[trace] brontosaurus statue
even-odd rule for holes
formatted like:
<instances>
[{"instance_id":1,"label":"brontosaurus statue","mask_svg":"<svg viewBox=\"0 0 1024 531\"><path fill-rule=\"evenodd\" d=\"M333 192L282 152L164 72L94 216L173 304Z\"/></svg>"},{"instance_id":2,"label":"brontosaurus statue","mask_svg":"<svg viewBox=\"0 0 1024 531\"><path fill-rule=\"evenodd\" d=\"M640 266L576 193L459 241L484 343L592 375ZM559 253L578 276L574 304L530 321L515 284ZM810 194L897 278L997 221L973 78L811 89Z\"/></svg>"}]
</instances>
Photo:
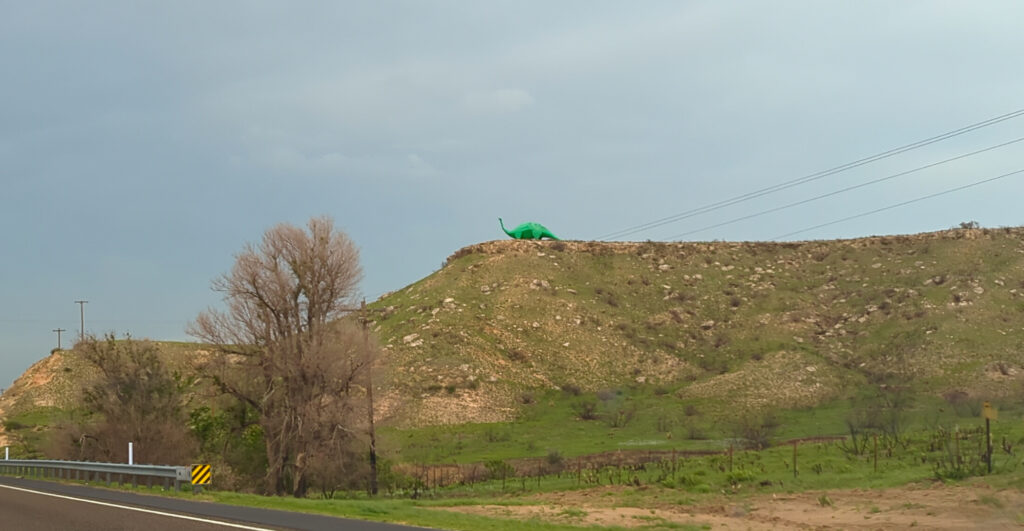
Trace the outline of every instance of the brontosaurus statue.
<instances>
[{"instance_id":1,"label":"brontosaurus statue","mask_svg":"<svg viewBox=\"0 0 1024 531\"><path fill-rule=\"evenodd\" d=\"M549 229L538 223L532 222L523 223L511 231L506 229L501 218L499 218L499 222L503 231L511 237L517 239L534 239L539 240L546 237L555 240L559 240L559 238L552 234Z\"/></svg>"}]
</instances>

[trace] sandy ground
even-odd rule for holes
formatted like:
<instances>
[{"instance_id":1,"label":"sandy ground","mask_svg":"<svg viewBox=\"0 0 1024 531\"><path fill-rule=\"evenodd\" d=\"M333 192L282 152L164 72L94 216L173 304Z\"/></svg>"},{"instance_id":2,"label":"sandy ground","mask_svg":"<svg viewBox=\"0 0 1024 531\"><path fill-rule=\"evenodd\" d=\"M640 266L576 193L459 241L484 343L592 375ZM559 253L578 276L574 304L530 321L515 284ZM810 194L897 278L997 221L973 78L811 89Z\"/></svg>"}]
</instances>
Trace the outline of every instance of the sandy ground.
<instances>
[{"instance_id":1,"label":"sandy ground","mask_svg":"<svg viewBox=\"0 0 1024 531\"><path fill-rule=\"evenodd\" d=\"M981 529L991 530L1024 528L1024 492L1013 490L998 491L984 486L952 486L934 485L872 490L841 490L709 499L692 505L684 505L653 502L649 508L614 507L619 489L609 488L541 495L525 499L536 505L502 506L497 505L453 507L447 510L515 519L539 518L547 521L586 525L637 527L661 523L689 524L717 529L781 530L790 529L906 529L910 528L942 530Z\"/></svg>"}]
</instances>

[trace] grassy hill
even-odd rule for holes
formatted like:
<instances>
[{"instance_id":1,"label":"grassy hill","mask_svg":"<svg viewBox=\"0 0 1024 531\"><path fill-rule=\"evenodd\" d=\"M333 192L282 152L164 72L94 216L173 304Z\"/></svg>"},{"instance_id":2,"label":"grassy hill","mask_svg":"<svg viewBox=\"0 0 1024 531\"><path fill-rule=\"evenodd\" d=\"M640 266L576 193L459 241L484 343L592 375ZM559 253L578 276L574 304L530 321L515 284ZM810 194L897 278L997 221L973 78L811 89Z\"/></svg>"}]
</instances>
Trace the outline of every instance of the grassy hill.
<instances>
[{"instance_id":1,"label":"grassy hill","mask_svg":"<svg viewBox=\"0 0 1024 531\"><path fill-rule=\"evenodd\" d=\"M605 243L561 241L493 241L466 247L452 255L441 270L370 305L379 312L372 327L384 349L378 378L384 449L401 460L466 460L541 455L554 449L569 454L639 447L701 447L727 436L737 418L772 411L780 423L780 438L843 433L851 400L871 389L897 382L914 393L919 415L970 415L982 399L1013 409L1024 391L1024 228L960 229L918 235L804 242ZM59 352L34 367L0 399L0 408L19 433L36 433L45 420L73 406L74 386L83 379L72 356ZM185 370L198 355L199 346L167 343L163 348Z\"/></svg>"},{"instance_id":2,"label":"grassy hill","mask_svg":"<svg viewBox=\"0 0 1024 531\"><path fill-rule=\"evenodd\" d=\"M452 255L440 271L377 302L374 307L388 309L375 328L385 346L394 404L412 396L418 400L396 417L411 425L512 420L530 399L524 393L567 388L595 391L622 386L642 387L683 400L751 409L809 407L845 397L878 375L897 374L931 397L952 393L997 398L1020 393L1024 347L1024 230L1014 229L960 229L919 235L789 243L625 243L498 241L469 246Z\"/></svg>"}]
</instances>

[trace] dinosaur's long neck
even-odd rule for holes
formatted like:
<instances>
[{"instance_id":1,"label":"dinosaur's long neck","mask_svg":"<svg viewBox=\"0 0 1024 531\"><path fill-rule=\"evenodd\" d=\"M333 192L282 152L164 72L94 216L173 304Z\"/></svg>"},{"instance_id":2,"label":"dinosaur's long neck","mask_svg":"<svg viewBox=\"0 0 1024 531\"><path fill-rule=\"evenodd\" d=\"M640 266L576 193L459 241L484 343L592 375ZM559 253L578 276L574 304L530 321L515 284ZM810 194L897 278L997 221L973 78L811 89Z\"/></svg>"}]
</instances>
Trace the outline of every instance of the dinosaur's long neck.
<instances>
[{"instance_id":1,"label":"dinosaur's long neck","mask_svg":"<svg viewBox=\"0 0 1024 531\"><path fill-rule=\"evenodd\" d=\"M499 218L499 222L504 233L505 232L508 236L513 237L514 237L514 235L508 231L505 227L501 218Z\"/></svg>"}]
</instances>

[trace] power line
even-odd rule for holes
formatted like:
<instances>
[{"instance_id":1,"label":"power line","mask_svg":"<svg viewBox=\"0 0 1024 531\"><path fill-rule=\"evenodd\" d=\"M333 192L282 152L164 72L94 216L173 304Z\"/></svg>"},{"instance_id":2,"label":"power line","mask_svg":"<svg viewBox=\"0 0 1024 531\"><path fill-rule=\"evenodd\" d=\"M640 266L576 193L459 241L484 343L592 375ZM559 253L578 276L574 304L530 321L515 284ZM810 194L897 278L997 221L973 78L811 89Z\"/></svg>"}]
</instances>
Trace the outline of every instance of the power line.
<instances>
[{"instance_id":1,"label":"power line","mask_svg":"<svg viewBox=\"0 0 1024 531\"><path fill-rule=\"evenodd\" d=\"M935 167L944 164L1024 141L1024 136L1016 139L993 146L974 151L898 173L859 184L850 186L834 191L766 210L703 227L672 236L667 240L675 240L696 233L716 228L794 207L871 185L890 180Z\"/></svg>"},{"instance_id":2,"label":"power line","mask_svg":"<svg viewBox=\"0 0 1024 531\"><path fill-rule=\"evenodd\" d=\"M913 199L840 219L792 232L771 238L773 240L777 240L824 227L863 217L936 197L959 191L991 182L1021 173L1024 173L1024 169L1020 169L1015 171L954 188Z\"/></svg>"},{"instance_id":3,"label":"power line","mask_svg":"<svg viewBox=\"0 0 1024 531\"><path fill-rule=\"evenodd\" d=\"M1024 115L1024 108L972 124L938 135L857 160L791 180L686 211L650 222L638 225L604 235L599 240L619 238L685 219L803 184L916 149Z\"/></svg>"}]
</instances>

